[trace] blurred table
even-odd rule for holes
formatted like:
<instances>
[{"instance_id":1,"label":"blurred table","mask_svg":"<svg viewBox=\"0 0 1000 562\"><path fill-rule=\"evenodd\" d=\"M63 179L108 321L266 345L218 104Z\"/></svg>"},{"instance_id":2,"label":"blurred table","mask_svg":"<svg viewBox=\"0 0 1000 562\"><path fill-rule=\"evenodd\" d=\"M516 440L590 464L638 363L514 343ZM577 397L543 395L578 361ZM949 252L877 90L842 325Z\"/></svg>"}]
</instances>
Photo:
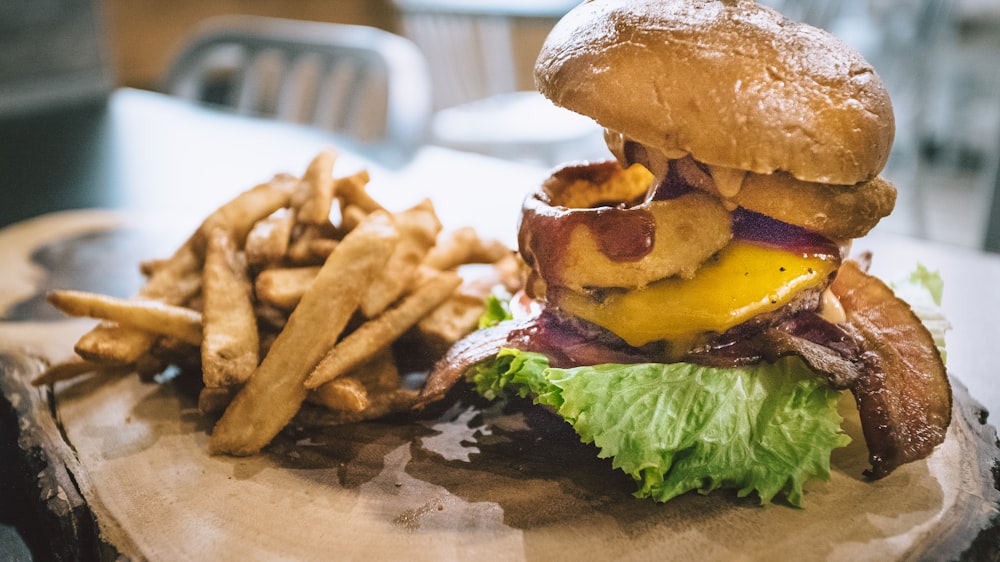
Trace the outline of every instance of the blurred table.
<instances>
[{"instance_id":1,"label":"blurred table","mask_svg":"<svg viewBox=\"0 0 1000 562\"><path fill-rule=\"evenodd\" d=\"M82 208L120 209L183 221L198 221L205 213L233 195L280 172L301 173L314 154L327 145L342 149L336 170L342 173L366 166L373 173L372 189L396 192L401 205L432 192L440 196L443 206L461 206L466 217L470 208L514 218L522 196L541 179L544 169L431 147L422 150L402 168L385 166L363 146L327 131L273 121L244 118L187 103L153 92L122 88L100 103L72 107L49 113L0 118L0 185L5 200L0 209L0 226L52 211ZM511 236L513 227L501 221L491 221ZM503 200L508 207L496 208L496 200ZM488 191L492 199L481 197Z\"/></svg>"},{"instance_id":2,"label":"blurred table","mask_svg":"<svg viewBox=\"0 0 1000 562\"><path fill-rule=\"evenodd\" d=\"M5 202L0 208L0 226L43 214L70 209L99 207L119 210L164 233L163 249L173 248L213 207L278 172L301 173L312 156L325 145L343 148L334 173L348 173L365 166L372 173L371 189L379 200L403 207L430 196L447 228L473 224L483 233L513 244L520 201L545 176L545 169L427 146L402 168L391 169L365 155L365 149L325 132L281 123L242 118L192 106L158 94L127 89L117 91L105 102L49 114L0 121L0 183ZM855 243L854 249L874 251L873 271L888 280L910 272L918 262L941 273L945 282L944 309L954 327L948 340L950 370L989 411L1000 412L1000 387L993 383L996 367L991 352L997 343L995 323L1000 307L1000 256L935 244L875 231L869 238ZM18 509L2 497L11 493L0 462L0 522L11 519ZM0 448L9 447L18 430L8 421L0 422ZM0 290L7 290L17 271L0 273ZM0 551L12 551L4 544L7 528L0 526ZM0 234L15 232L19 224L0 230ZM44 220L58 221L60 215L49 215Z\"/></svg>"}]
</instances>

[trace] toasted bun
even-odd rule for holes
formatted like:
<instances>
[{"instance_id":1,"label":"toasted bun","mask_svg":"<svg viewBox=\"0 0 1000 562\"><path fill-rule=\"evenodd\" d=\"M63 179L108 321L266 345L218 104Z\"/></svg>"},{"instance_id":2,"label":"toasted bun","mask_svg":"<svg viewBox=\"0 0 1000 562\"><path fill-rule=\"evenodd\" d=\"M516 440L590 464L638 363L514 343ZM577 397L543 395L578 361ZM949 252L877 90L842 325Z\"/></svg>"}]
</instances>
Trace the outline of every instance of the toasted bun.
<instances>
[{"instance_id":1,"label":"toasted bun","mask_svg":"<svg viewBox=\"0 0 1000 562\"><path fill-rule=\"evenodd\" d=\"M879 76L861 55L824 30L790 21L774 11L747 0L603 0L586 2L575 8L556 25L543 46L535 67L536 86L553 103L594 118L598 123L633 140L668 153L686 152L703 163L764 173L782 170L803 181L850 185L876 177L886 162L895 132L890 98Z\"/></svg>"}]
</instances>

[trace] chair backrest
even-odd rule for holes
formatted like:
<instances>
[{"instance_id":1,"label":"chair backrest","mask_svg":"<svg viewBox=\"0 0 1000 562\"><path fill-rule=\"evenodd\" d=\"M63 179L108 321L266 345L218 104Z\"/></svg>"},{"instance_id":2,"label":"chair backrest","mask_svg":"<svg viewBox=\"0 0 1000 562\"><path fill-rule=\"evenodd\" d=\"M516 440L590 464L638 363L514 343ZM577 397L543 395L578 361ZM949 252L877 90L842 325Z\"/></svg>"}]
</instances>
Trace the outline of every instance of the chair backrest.
<instances>
[{"instance_id":1,"label":"chair backrest","mask_svg":"<svg viewBox=\"0 0 1000 562\"><path fill-rule=\"evenodd\" d=\"M519 53L533 61L538 49L524 54L518 32L533 27L538 28L540 40L558 19L580 0L393 0L399 15L401 32L417 44L430 62L430 71L434 85L435 109L450 107L500 94L531 88L519 83Z\"/></svg>"},{"instance_id":2,"label":"chair backrest","mask_svg":"<svg viewBox=\"0 0 1000 562\"><path fill-rule=\"evenodd\" d=\"M426 60L421 52L411 41L386 31L366 26L302 21L252 16L220 16L204 21L171 64L162 86L167 93L183 98L223 106L239 113L313 125L336 132L370 147L381 147L392 152L409 153L425 139L432 105L432 87Z\"/></svg>"}]
</instances>

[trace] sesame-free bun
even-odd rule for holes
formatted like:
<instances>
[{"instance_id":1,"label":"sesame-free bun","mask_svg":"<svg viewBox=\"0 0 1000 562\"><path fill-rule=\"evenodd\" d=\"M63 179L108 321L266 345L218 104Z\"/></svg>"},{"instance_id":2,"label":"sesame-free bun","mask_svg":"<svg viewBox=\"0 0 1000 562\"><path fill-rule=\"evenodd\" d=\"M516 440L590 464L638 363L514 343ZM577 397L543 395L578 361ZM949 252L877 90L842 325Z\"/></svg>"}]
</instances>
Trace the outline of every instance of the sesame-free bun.
<instances>
[{"instance_id":1,"label":"sesame-free bun","mask_svg":"<svg viewBox=\"0 0 1000 562\"><path fill-rule=\"evenodd\" d=\"M890 98L879 76L860 54L826 31L792 21L749 0L595 0L576 6L556 25L545 42L535 66L536 86L554 103L587 116L630 139L669 154L688 153L700 162L761 173L783 171L804 181L849 185L874 178L885 165L894 136L894 121Z\"/></svg>"}]
</instances>

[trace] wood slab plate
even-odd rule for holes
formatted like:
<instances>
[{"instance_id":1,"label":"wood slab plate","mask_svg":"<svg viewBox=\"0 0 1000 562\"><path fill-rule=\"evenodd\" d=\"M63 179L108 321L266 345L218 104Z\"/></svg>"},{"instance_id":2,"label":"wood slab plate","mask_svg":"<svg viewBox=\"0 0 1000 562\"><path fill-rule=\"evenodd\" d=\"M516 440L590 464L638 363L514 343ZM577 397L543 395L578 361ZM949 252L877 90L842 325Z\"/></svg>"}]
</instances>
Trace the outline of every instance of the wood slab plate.
<instances>
[{"instance_id":1,"label":"wood slab plate","mask_svg":"<svg viewBox=\"0 0 1000 562\"><path fill-rule=\"evenodd\" d=\"M599 458L561 421L523 402L491 406L459 392L445 408L420 417L331 427L316 410L305 410L262 454L248 458L212 457L206 451L212 421L197 413L196 390L185 375L148 381L131 374L90 378L36 390L27 383L45 362L62 358L90 322L42 319L41 309L28 305L51 280L38 256L58 248L95 251L133 235L112 216L76 213L52 222L36 221L1 233L0 253L25 257L9 270L34 290L1 286L0 310L8 310L0 327L0 382L6 407L18 417L20 461L54 533L88 557L123 555L133 560L228 559L520 560L777 559L814 560L983 559L997 556L999 492L996 481L997 441L985 413L956 379L954 420L945 443L927 460L907 465L881 481L863 478L867 454L850 397L844 400L845 428L855 441L834 453L832 481L809 483L802 510L779 503L762 507L752 498L740 499L729 493L687 494L664 505L631 497L633 482ZM129 265L144 257L120 251L115 259Z\"/></svg>"}]
</instances>

